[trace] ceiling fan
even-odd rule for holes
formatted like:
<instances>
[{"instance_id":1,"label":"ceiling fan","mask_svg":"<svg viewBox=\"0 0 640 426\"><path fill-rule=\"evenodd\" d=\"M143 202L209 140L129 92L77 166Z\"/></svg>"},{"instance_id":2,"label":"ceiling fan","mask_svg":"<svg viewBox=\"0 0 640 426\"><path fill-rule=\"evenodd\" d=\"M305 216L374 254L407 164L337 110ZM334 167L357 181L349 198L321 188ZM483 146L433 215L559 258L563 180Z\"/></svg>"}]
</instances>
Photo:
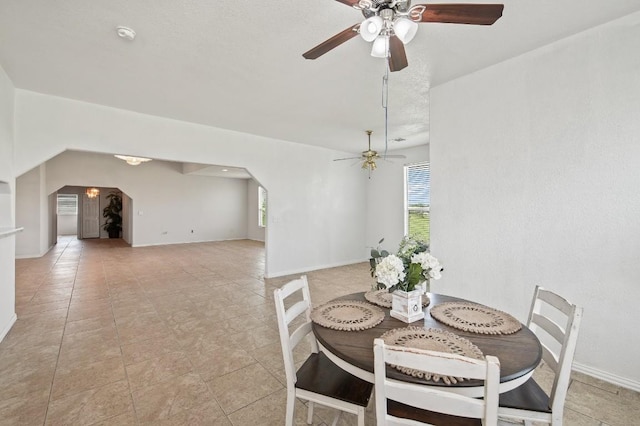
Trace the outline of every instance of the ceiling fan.
<instances>
[{"instance_id":1,"label":"ceiling fan","mask_svg":"<svg viewBox=\"0 0 640 426\"><path fill-rule=\"evenodd\" d=\"M411 6L411 0L335 0L361 11L365 18L363 22L351 26L303 54L305 59L315 59L354 37L359 33L367 42L373 42L371 55L375 57L388 58L390 71L400 71L408 65L404 45L410 42L416 34L419 23L431 22L482 25L491 25L501 17L504 5L500 4L419 4Z\"/></svg>"},{"instance_id":2,"label":"ceiling fan","mask_svg":"<svg viewBox=\"0 0 640 426\"><path fill-rule=\"evenodd\" d=\"M334 161L350 160L354 160L358 159L363 161L361 168L363 169L367 169L370 173L377 168L376 159L399 158L407 158L403 155L386 155L380 156L377 151L371 150L371 138L372 130L366 130L366 134L368 135L368 149L362 153L359 157L352 157L336 159Z\"/></svg>"}]
</instances>

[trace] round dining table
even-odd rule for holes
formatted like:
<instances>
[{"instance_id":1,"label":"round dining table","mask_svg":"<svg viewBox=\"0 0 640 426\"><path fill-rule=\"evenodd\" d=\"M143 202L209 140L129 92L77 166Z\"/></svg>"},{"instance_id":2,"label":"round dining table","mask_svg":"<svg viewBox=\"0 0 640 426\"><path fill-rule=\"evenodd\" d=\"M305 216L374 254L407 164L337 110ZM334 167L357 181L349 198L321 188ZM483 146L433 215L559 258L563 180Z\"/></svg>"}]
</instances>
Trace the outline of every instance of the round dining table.
<instances>
[{"instance_id":1,"label":"round dining table","mask_svg":"<svg viewBox=\"0 0 640 426\"><path fill-rule=\"evenodd\" d=\"M379 307L385 312L385 319L375 327L357 331L339 331L313 323L312 328L321 350L338 366L356 376L374 384L374 360L373 341L389 330L410 326L416 326L444 330L469 340L479 348L483 354L497 356L500 362L500 393L506 392L519 386L529 379L540 362L542 355L541 345L535 334L523 324L520 330L511 334L482 334L464 331L446 325L434 319L430 314L430 308L444 302L470 302L466 300L441 294L427 293L431 303L424 308L425 318L408 324L390 316L390 308ZM483 396L482 380L465 380L450 384L430 380L405 374L387 365L387 376L397 380L433 386L447 387L449 391L475 397ZM336 298L334 301L352 300L367 302L363 291Z\"/></svg>"}]
</instances>

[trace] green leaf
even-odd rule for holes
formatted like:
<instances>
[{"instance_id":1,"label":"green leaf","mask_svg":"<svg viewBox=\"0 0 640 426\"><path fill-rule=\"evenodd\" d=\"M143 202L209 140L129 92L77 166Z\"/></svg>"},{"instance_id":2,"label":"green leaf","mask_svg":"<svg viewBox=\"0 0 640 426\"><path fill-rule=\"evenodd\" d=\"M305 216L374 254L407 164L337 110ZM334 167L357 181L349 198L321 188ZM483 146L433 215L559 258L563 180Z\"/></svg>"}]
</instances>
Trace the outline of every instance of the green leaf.
<instances>
[{"instance_id":1,"label":"green leaf","mask_svg":"<svg viewBox=\"0 0 640 426\"><path fill-rule=\"evenodd\" d=\"M371 257L375 259L381 257L381 256L377 249L372 249L371 252Z\"/></svg>"},{"instance_id":2,"label":"green leaf","mask_svg":"<svg viewBox=\"0 0 640 426\"><path fill-rule=\"evenodd\" d=\"M385 257L389 256L389 252L385 250L382 250L380 254L381 257Z\"/></svg>"},{"instance_id":3,"label":"green leaf","mask_svg":"<svg viewBox=\"0 0 640 426\"><path fill-rule=\"evenodd\" d=\"M382 238L378 243L378 244L382 244L384 240L384 238Z\"/></svg>"},{"instance_id":4,"label":"green leaf","mask_svg":"<svg viewBox=\"0 0 640 426\"><path fill-rule=\"evenodd\" d=\"M409 291L413 290L418 283L422 280L422 272L423 270L420 264L415 263L410 264L406 279L405 280L408 285L407 287Z\"/></svg>"}]
</instances>

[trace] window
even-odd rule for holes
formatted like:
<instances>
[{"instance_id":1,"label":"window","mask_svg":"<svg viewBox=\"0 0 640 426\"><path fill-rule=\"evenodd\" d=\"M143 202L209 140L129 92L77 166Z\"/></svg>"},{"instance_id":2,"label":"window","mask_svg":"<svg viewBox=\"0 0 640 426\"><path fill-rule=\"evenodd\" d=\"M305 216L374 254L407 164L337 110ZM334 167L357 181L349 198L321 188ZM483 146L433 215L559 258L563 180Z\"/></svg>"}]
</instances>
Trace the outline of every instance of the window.
<instances>
[{"instance_id":1,"label":"window","mask_svg":"<svg viewBox=\"0 0 640 426\"><path fill-rule=\"evenodd\" d=\"M77 204L78 196L75 194L57 194L57 215L77 215Z\"/></svg>"},{"instance_id":2,"label":"window","mask_svg":"<svg viewBox=\"0 0 640 426\"><path fill-rule=\"evenodd\" d=\"M266 227L267 223L267 192L263 187L259 186L258 189L258 225L261 227Z\"/></svg>"},{"instance_id":3,"label":"window","mask_svg":"<svg viewBox=\"0 0 640 426\"><path fill-rule=\"evenodd\" d=\"M405 166L405 234L416 237L429 242L430 236L430 167L428 162Z\"/></svg>"}]
</instances>

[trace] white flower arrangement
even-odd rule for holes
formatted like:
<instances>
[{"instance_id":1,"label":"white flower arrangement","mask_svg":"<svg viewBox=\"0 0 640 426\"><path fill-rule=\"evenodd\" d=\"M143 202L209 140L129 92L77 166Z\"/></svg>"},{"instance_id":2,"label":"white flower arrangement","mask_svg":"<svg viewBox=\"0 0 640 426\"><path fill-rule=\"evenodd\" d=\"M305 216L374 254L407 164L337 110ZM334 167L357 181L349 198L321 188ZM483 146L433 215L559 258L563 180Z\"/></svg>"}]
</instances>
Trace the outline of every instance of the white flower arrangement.
<instances>
[{"instance_id":1,"label":"white flower arrangement","mask_svg":"<svg viewBox=\"0 0 640 426\"><path fill-rule=\"evenodd\" d=\"M443 268L438 259L428 252L429 247L427 243L418 239L404 237L400 244L398 254L389 254L386 250L372 249L370 263L372 277L376 278L378 288L387 288L390 292L395 290L412 291L421 281L440 279ZM383 239L379 241L379 245L385 240Z\"/></svg>"}]
</instances>

